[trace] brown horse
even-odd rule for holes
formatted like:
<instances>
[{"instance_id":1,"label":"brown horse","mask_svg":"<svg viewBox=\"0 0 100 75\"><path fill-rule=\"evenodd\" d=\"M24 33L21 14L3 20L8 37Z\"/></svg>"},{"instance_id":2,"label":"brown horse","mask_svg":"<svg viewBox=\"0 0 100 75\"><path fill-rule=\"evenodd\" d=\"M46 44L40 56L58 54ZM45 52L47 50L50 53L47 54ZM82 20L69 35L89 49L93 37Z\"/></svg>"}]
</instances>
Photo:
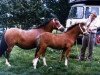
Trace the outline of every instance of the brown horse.
<instances>
[{"instance_id":1,"label":"brown horse","mask_svg":"<svg viewBox=\"0 0 100 75\"><path fill-rule=\"evenodd\" d=\"M77 23L71 27L65 32L61 34L55 34L47 32L44 33L40 35L37 39L37 47L35 55L35 59L33 61L33 65L35 70L36 68L36 67L38 60L41 54L43 57L43 61L44 65L47 65L46 62L45 56L46 48L49 47L57 49L63 49L62 55L62 59L63 58L65 54L65 64L67 67L68 60L67 60L69 56L70 50L71 52L71 47L72 47L79 34L82 34L86 32L86 28L85 23Z\"/></svg>"},{"instance_id":2,"label":"brown horse","mask_svg":"<svg viewBox=\"0 0 100 75\"><path fill-rule=\"evenodd\" d=\"M0 56L5 53L6 63L8 66L11 66L8 61L9 61L9 56L11 51L15 44L16 45L20 47L20 48L27 49L31 49L36 47L35 40L36 42L37 35L38 37L41 33L46 32L51 32L54 30L52 29L64 30L64 28L60 22L55 18L54 18L52 19L51 19L47 22L37 28L28 30L24 30L16 28L11 28L5 31L5 32L1 40L0 51Z\"/></svg>"}]
</instances>

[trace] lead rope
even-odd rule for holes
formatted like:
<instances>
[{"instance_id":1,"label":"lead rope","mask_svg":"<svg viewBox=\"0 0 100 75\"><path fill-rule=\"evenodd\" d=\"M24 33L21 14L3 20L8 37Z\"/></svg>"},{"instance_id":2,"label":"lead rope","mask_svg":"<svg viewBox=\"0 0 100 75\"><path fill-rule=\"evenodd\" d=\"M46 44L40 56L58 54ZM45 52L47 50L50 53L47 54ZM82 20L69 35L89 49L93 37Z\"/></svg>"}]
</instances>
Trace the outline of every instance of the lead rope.
<instances>
[{"instance_id":1,"label":"lead rope","mask_svg":"<svg viewBox=\"0 0 100 75\"><path fill-rule=\"evenodd\" d=\"M77 56L79 56L79 49L77 44L77 40L76 39L76 44Z\"/></svg>"},{"instance_id":2,"label":"lead rope","mask_svg":"<svg viewBox=\"0 0 100 75\"><path fill-rule=\"evenodd\" d=\"M82 29L79 23L79 27L84 35L84 33L85 33Z\"/></svg>"},{"instance_id":3,"label":"lead rope","mask_svg":"<svg viewBox=\"0 0 100 75\"><path fill-rule=\"evenodd\" d=\"M79 49L77 44L77 40L76 41L76 45L77 55L79 58ZM81 27L79 23L79 27L81 30L83 34L84 32Z\"/></svg>"},{"instance_id":4,"label":"lead rope","mask_svg":"<svg viewBox=\"0 0 100 75\"><path fill-rule=\"evenodd\" d=\"M77 44L77 40L76 41L76 45L77 55L79 58L79 49ZM85 33L82 29L79 23L79 27L84 35L84 33Z\"/></svg>"}]
</instances>

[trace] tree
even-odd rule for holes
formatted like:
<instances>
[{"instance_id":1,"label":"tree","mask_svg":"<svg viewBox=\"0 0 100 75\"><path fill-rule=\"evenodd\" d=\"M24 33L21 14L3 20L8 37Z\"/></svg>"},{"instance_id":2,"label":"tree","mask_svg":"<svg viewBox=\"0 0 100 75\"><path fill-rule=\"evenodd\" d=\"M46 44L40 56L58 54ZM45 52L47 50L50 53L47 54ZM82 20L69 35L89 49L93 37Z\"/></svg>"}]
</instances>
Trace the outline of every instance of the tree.
<instances>
[{"instance_id":1,"label":"tree","mask_svg":"<svg viewBox=\"0 0 100 75\"><path fill-rule=\"evenodd\" d=\"M68 16L69 10L70 8L68 4L68 0L46 0L47 5L50 10L52 10L53 14L55 14L62 24L65 26L65 22Z\"/></svg>"},{"instance_id":2,"label":"tree","mask_svg":"<svg viewBox=\"0 0 100 75\"><path fill-rule=\"evenodd\" d=\"M4 19L2 20L7 22L2 22L9 25L10 26L14 24L22 25L23 28L26 28L31 26L35 24L36 25L40 24L41 22L41 20L40 20L43 15L42 16L43 12L45 14L44 10L42 9L43 7L41 0L1 0L1 5L0 3L1 8L0 6L1 11L0 16L2 16L0 17ZM14 16L9 16L8 18L7 13L11 14Z\"/></svg>"},{"instance_id":3,"label":"tree","mask_svg":"<svg viewBox=\"0 0 100 75\"><path fill-rule=\"evenodd\" d=\"M68 5L67 7L68 3L68 0L0 0L0 18L2 18L1 24L2 23L10 27L14 25L19 25L17 26L21 25L23 29L24 28L26 29L34 25L39 25L45 21L46 20L53 17L57 17L61 22L64 26L65 25L65 21L67 16L68 11L67 13L68 8L67 10ZM7 15L11 14L10 15L10 16Z\"/></svg>"}]
</instances>

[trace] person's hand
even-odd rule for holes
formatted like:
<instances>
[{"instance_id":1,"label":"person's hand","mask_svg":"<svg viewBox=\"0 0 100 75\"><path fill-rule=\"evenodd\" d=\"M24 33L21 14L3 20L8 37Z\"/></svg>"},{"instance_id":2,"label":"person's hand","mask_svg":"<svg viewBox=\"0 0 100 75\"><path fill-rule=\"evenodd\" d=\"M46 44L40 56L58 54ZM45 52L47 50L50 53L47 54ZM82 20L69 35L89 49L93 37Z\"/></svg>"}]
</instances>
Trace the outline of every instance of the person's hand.
<instances>
[{"instance_id":1,"label":"person's hand","mask_svg":"<svg viewBox=\"0 0 100 75\"><path fill-rule=\"evenodd\" d=\"M89 29L88 28L88 32L91 32L93 30Z\"/></svg>"}]
</instances>

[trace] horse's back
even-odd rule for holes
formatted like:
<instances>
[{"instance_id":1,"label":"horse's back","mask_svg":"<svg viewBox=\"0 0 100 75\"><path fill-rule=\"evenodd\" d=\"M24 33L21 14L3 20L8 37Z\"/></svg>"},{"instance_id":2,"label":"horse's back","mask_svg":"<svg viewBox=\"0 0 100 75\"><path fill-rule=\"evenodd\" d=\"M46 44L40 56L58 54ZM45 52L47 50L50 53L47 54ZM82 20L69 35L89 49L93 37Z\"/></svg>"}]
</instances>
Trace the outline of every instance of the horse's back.
<instances>
[{"instance_id":1,"label":"horse's back","mask_svg":"<svg viewBox=\"0 0 100 75\"><path fill-rule=\"evenodd\" d=\"M4 35L5 35L5 39L8 45L11 46L17 45L18 46L21 48L26 49L30 49L34 47L35 47L35 41L38 34L39 36L39 31L38 33L37 29L24 30L16 28L9 28L11 29L7 29L7 30Z\"/></svg>"},{"instance_id":2,"label":"horse's back","mask_svg":"<svg viewBox=\"0 0 100 75\"><path fill-rule=\"evenodd\" d=\"M5 33L5 37L12 36L17 37L18 36L21 29L15 28L9 28L11 29L7 29Z\"/></svg>"},{"instance_id":3,"label":"horse's back","mask_svg":"<svg viewBox=\"0 0 100 75\"><path fill-rule=\"evenodd\" d=\"M66 44L66 38L64 33L60 34L55 34L47 32L46 32L42 34L38 37L39 43L41 46L45 45L49 47L56 48L64 48L64 47Z\"/></svg>"},{"instance_id":4,"label":"horse's back","mask_svg":"<svg viewBox=\"0 0 100 75\"><path fill-rule=\"evenodd\" d=\"M28 34L28 37L33 35L34 34L36 30L34 29L35 30L30 29L32 30L24 30L17 28L9 28L11 29L7 29L5 33L5 36L11 36L16 37L14 36L19 37L20 36L21 37L26 36L26 39Z\"/></svg>"},{"instance_id":5,"label":"horse's back","mask_svg":"<svg viewBox=\"0 0 100 75\"><path fill-rule=\"evenodd\" d=\"M49 32L45 32L41 34L37 37L42 40L47 40L51 39L52 35L54 35L54 34Z\"/></svg>"}]
</instances>

